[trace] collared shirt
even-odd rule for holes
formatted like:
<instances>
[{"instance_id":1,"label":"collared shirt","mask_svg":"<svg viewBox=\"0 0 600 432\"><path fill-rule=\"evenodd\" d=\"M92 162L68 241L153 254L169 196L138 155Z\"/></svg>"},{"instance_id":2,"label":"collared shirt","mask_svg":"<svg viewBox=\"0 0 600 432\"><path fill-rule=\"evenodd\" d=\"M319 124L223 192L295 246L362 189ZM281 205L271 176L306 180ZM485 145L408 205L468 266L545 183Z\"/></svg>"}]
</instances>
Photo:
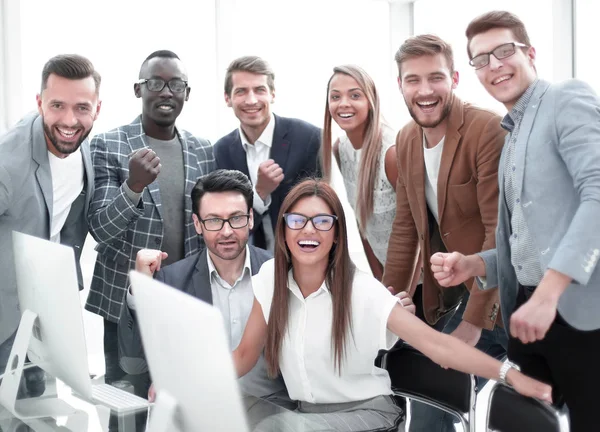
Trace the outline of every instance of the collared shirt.
<instances>
[{"instance_id":1,"label":"collared shirt","mask_svg":"<svg viewBox=\"0 0 600 432\"><path fill-rule=\"evenodd\" d=\"M266 213L271 203L271 197L270 195L263 201L257 192L256 187L259 165L263 162L269 159L272 145L275 126L275 120L272 113L269 122L261 135L254 144L250 144L240 125L239 132L242 146L246 152L246 157L248 169L251 181L254 186L254 203L253 205L254 211L262 215L262 223L267 245L267 249L272 251L274 247L274 235L269 214Z\"/></svg>"},{"instance_id":2,"label":"collared shirt","mask_svg":"<svg viewBox=\"0 0 600 432\"><path fill-rule=\"evenodd\" d=\"M504 187L505 191L504 198L510 213L511 221L511 234L509 240L511 251L511 262L515 270L519 283L525 286L538 286L543 276L543 273L539 255L523 214L523 205L521 197L517 196L517 186L515 182L516 162L515 157L517 140L522 120L538 81L537 78L519 99L512 109L502 120L501 126L509 132L509 139L505 154L504 175Z\"/></svg>"},{"instance_id":3,"label":"collared shirt","mask_svg":"<svg viewBox=\"0 0 600 432\"><path fill-rule=\"evenodd\" d=\"M340 374L334 365L334 350L332 346L332 296L325 283L315 292L304 298L290 270L288 277L289 301L289 311L287 327L280 354L280 368L291 399L313 403L340 403L364 400L378 396L391 394L391 383L387 371L374 366L374 361L380 349L390 349L398 338L387 330L387 320L398 300L379 282L370 275L357 269L353 278L351 305L351 328L348 333L345 355ZM261 305L265 321L268 322L274 290L274 259L264 263L259 272L252 280L256 299Z\"/></svg>"},{"instance_id":4,"label":"collared shirt","mask_svg":"<svg viewBox=\"0 0 600 432\"><path fill-rule=\"evenodd\" d=\"M423 132L424 161L426 173L426 182L425 189L426 201L430 210L439 225L438 198L438 179L445 139L445 135L436 146L429 148L427 146L425 134Z\"/></svg>"},{"instance_id":5,"label":"collared shirt","mask_svg":"<svg viewBox=\"0 0 600 432\"><path fill-rule=\"evenodd\" d=\"M231 285L220 277L208 252L207 259L210 278L213 305L219 308L223 316L226 332L229 337L229 344L232 351L237 348L242 338L253 305L254 297L250 259L250 252L247 245L245 250L246 256L243 271L239 278ZM254 368L247 374L238 380L243 392L259 397L269 395L283 389L283 385L280 380L269 380L263 353L260 357Z\"/></svg>"}]
</instances>

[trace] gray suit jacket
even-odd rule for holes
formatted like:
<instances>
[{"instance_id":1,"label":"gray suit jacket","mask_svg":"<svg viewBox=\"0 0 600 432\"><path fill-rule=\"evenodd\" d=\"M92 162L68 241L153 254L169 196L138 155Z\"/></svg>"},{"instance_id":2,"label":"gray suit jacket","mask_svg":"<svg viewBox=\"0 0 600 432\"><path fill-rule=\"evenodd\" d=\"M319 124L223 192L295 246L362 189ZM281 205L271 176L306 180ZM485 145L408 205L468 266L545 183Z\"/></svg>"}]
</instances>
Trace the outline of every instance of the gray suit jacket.
<instances>
[{"instance_id":1,"label":"gray suit jacket","mask_svg":"<svg viewBox=\"0 0 600 432\"><path fill-rule=\"evenodd\" d=\"M155 274L155 279L208 303L213 304L209 270L207 259L207 249L204 250L166 267ZM136 374L143 373L148 370L138 325L135 316L135 312L130 309L125 301L122 307L118 330L119 340L119 356L122 369L129 374ZM268 379L263 358L250 372L239 380L242 390L246 393L259 397L273 394L285 388L281 376L275 380ZM252 275L256 274L264 262L272 258L270 252L249 245L251 271Z\"/></svg>"},{"instance_id":2,"label":"gray suit jacket","mask_svg":"<svg viewBox=\"0 0 600 432\"><path fill-rule=\"evenodd\" d=\"M53 200L53 189L42 118L38 113L32 113L23 118L17 125L0 138L0 276L0 344L6 341L16 330L20 319L12 245L12 230L40 237L49 240ZM61 243L74 247L80 288L83 288L79 259L88 230L87 220L86 216L94 185L89 146L87 140L82 143L81 148L85 171L85 186L81 194L73 203L69 214L61 232Z\"/></svg>"},{"instance_id":3,"label":"gray suit jacket","mask_svg":"<svg viewBox=\"0 0 600 432\"><path fill-rule=\"evenodd\" d=\"M600 255L600 99L587 84L574 79L558 84L540 81L536 87L523 117L516 145L516 178L517 196L521 201L526 222L538 252L542 270L553 269L571 277L573 282L559 299L558 312L572 326L581 330L600 329L600 271L596 268ZM499 171L499 214L496 235L496 249L480 253L486 264L486 287L499 286L503 316L508 318L514 312L518 287L517 277L511 264L509 238L511 234L510 215L505 201L503 169L505 154L503 150Z\"/></svg>"}]
</instances>

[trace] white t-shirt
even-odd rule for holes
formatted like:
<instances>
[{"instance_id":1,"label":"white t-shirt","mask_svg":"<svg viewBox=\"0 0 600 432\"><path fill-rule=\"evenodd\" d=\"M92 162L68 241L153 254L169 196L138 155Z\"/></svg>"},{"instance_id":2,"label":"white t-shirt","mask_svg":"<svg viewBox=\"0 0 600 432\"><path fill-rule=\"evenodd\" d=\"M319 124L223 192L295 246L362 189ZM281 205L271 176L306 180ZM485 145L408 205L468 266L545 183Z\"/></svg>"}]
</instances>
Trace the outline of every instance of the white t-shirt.
<instances>
[{"instance_id":1,"label":"white t-shirt","mask_svg":"<svg viewBox=\"0 0 600 432\"><path fill-rule=\"evenodd\" d=\"M290 269L288 283L290 292L288 325L280 356L280 369L291 399L315 403L339 403L363 400L378 396L391 394L391 382L387 371L374 366L374 361L380 349L390 349L398 338L387 330L387 321L391 311L398 301L381 283L371 276L357 269L353 281L351 306L352 330L348 335L345 360L342 364L341 376L334 366L334 350L331 343L332 309L331 294L324 284L314 293L304 299ZM253 287L256 299L260 303L267 323L274 292L274 259L264 263L257 275L253 277Z\"/></svg>"},{"instance_id":2,"label":"white t-shirt","mask_svg":"<svg viewBox=\"0 0 600 432\"><path fill-rule=\"evenodd\" d=\"M48 150L48 156L52 179L53 195L52 216L51 221L50 240L54 242L60 242L60 233L68 216L72 204L83 190L84 182L84 170L83 161L80 149L77 150L65 158L58 158Z\"/></svg>"},{"instance_id":3,"label":"white t-shirt","mask_svg":"<svg viewBox=\"0 0 600 432\"><path fill-rule=\"evenodd\" d=\"M444 136L439 143L434 148L427 148L425 136L423 134L424 157L425 167L427 175L425 189L426 201L430 210L439 224L437 189L438 183L438 179L445 138Z\"/></svg>"}]
</instances>

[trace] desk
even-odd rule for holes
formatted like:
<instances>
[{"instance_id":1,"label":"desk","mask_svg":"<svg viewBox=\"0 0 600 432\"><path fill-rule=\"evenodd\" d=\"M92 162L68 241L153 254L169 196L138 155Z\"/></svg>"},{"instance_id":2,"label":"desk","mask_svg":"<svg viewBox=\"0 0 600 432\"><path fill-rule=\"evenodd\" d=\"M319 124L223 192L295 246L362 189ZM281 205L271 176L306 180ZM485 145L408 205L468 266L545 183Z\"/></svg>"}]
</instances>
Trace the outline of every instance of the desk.
<instances>
[{"instance_id":1,"label":"desk","mask_svg":"<svg viewBox=\"0 0 600 432\"><path fill-rule=\"evenodd\" d=\"M91 404L75 397L70 393L70 389L60 382L55 385L48 385L44 397L59 397L77 409L77 413L68 417L55 419L51 418L22 421L14 417L0 406L0 432L52 432L56 431L71 432L108 432L108 427L110 412L108 408ZM243 396L243 402L247 415L250 432L318 432L333 431L326 424L294 412L270 401L250 396ZM136 414L129 414L121 417L119 432L135 432L135 422ZM285 430L281 425L285 425Z\"/></svg>"}]
</instances>

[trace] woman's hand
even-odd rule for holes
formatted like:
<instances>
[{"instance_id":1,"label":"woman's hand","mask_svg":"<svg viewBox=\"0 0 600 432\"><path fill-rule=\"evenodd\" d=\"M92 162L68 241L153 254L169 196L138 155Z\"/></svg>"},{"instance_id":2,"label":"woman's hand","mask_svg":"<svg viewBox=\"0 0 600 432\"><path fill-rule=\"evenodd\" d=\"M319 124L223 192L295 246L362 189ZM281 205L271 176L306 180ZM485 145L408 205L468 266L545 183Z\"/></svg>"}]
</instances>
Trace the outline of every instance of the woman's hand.
<instances>
[{"instance_id":1,"label":"woman's hand","mask_svg":"<svg viewBox=\"0 0 600 432\"><path fill-rule=\"evenodd\" d=\"M507 374L507 382L519 393L525 396L539 399L552 404L552 390L551 386L529 377L514 369L510 369Z\"/></svg>"},{"instance_id":2,"label":"woman's hand","mask_svg":"<svg viewBox=\"0 0 600 432\"><path fill-rule=\"evenodd\" d=\"M153 384L152 382L148 391L148 401L151 403L155 402L156 396L156 394L155 389Z\"/></svg>"}]
</instances>

